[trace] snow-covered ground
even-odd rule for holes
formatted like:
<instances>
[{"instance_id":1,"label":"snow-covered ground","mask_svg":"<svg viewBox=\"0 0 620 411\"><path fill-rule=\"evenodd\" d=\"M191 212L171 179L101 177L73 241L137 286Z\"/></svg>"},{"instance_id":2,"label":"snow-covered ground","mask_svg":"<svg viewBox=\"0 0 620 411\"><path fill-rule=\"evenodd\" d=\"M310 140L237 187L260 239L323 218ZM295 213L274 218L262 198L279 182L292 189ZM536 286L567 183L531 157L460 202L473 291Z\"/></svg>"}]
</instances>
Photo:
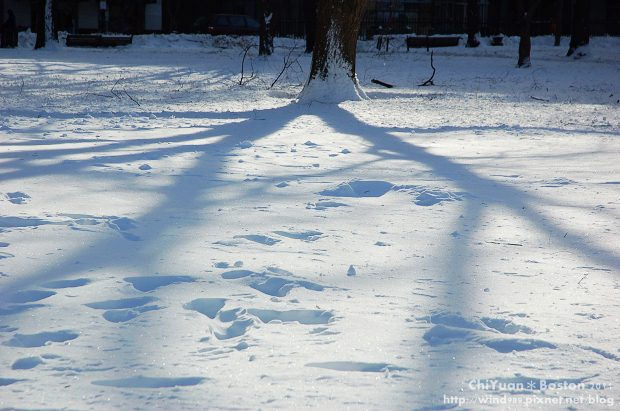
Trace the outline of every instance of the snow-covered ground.
<instances>
[{"instance_id":1,"label":"snow-covered ground","mask_svg":"<svg viewBox=\"0 0 620 411\"><path fill-rule=\"evenodd\" d=\"M532 68L515 69L517 40L507 38L505 47L449 48L434 51L435 87L417 87L430 76L429 54L424 50L405 51L401 40L393 40L390 53L377 53L372 42L361 42L357 69L361 85L372 100L334 105L293 103L307 75L310 60L301 41L279 40L273 57L260 58L250 49L239 84L244 41L202 36L136 36L133 46L115 49L0 50L0 408L47 409L256 409L260 408L389 409L469 408L614 409L620 400L620 141L620 39L593 38L589 56L579 60L564 58L568 40L555 49L550 38L533 38ZM296 60L271 89L287 55ZM396 85L390 90L370 83L375 78Z\"/></svg>"}]
</instances>

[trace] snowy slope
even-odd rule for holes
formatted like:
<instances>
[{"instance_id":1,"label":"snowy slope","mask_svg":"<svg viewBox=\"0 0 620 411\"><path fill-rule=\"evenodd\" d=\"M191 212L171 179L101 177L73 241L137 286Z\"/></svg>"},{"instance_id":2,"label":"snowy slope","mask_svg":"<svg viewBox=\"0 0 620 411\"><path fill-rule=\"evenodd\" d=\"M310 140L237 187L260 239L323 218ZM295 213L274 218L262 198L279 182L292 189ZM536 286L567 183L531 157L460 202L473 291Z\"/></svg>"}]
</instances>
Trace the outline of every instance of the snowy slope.
<instances>
[{"instance_id":1,"label":"snowy slope","mask_svg":"<svg viewBox=\"0 0 620 411\"><path fill-rule=\"evenodd\" d=\"M360 44L358 78L371 100L333 105L295 103L311 62L298 41L280 40L274 56L260 59L253 48L243 70L253 78L239 86L243 40L178 35L136 37L131 47L113 49L0 50L0 408L136 409L255 409L259 408L394 409L464 408L613 409L620 400L620 299L620 203L620 40L594 37L590 56L580 60L565 59L549 38L534 38L531 69L515 69L517 41L508 38L506 47L452 48L435 50L436 87L417 87L431 74L428 52L394 47L390 53L375 53L372 41ZM270 90L288 54L298 60ZM369 82L373 77L396 85L386 90Z\"/></svg>"}]
</instances>

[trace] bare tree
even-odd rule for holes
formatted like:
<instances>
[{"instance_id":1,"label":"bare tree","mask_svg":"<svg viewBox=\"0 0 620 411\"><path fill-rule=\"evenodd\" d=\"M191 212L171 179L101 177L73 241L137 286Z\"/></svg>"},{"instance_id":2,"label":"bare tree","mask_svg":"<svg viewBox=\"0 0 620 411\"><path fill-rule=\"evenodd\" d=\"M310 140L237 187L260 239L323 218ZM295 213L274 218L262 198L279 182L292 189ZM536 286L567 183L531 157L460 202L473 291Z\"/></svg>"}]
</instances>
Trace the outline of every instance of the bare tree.
<instances>
[{"instance_id":1,"label":"bare tree","mask_svg":"<svg viewBox=\"0 0 620 411\"><path fill-rule=\"evenodd\" d=\"M529 8L525 8L523 0L518 0L519 14L521 17L520 24L521 28L520 32L519 55L517 67L526 68L531 66L530 53L531 55L531 27L532 17L540 2L540 0L530 0Z\"/></svg>"},{"instance_id":2,"label":"bare tree","mask_svg":"<svg viewBox=\"0 0 620 411\"><path fill-rule=\"evenodd\" d=\"M273 15L269 2L269 0L259 0L258 4L259 10L260 27L259 28L259 55L271 55L273 52L273 38L271 32L271 22Z\"/></svg>"},{"instance_id":3,"label":"bare tree","mask_svg":"<svg viewBox=\"0 0 620 411\"><path fill-rule=\"evenodd\" d=\"M563 9L564 0L555 0L554 3L553 26L554 38L554 46L560 46L561 40L562 31Z\"/></svg>"},{"instance_id":4,"label":"bare tree","mask_svg":"<svg viewBox=\"0 0 620 411\"><path fill-rule=\"evenodd\" d=\"M37 36L35 44L35 49L44 48L53 38L54 21L53 18L53 0L36 0L30 3L34 14L34 30Z\"/></svg>"},{"instance_id":5,"label":"bare tree","mask_svg":"<svg viewBox=\"0 0 620 411\"><path fill-rule=\"evenodd\" d=\"M46 0L31 0L31 8L33 16L33 30L36 34L36 40L34 49L37 49L45 47L46 41L45 24L46 4Z\"/></svg>"},{"instance_id":6,"label":"bare tree","mask_svg":"<svg viewBox=\"0 0 620 411\"><path fill-rule=\"evenodd\" d=\"M468 36L466 44L466 47L470 47L474 48L480 46L480 41L476 38L476 34L477 34L480 28L480 0L467 0L467 30Z\"/></svg>"},{"instance_id":7,"label":"bare tree","mask_svg":"<svg viewBox=\"0 0 620 411\"><path fill-rule=\"evenodd\" d=\"M589 0L576 0L573 9L573 24L569 49L567 53L567 56L575 55L575 59L585 55L584 49L578 50L589 43L589 9L590 4Z\"/></svg>"},{"instance_id":8,"label":"bare tree","mask_svg":"<svg viewBox=\"0 0 620 411\"><path fill-rule=\"evenodd\" d=\"M309 78L299 97L300 101L311 101L334 102L349 100L359 100L367 97L358 84L355 68L357 40L360 26L366 6L368 0L318 0L317 7L317 27Z\"/></svg>"}]
</instances>

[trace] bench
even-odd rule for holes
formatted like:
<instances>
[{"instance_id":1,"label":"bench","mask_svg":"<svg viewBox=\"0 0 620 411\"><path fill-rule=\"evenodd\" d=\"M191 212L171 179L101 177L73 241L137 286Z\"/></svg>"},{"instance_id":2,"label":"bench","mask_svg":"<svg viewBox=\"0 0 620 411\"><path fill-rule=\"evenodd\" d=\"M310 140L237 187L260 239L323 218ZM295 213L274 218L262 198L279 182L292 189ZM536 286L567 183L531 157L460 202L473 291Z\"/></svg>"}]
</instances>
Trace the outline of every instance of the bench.
<instances>
[{"instance_id":1,"label":"bench","mask_svg":"<svg viewBox=\"0 0 620 411\"><path fill-rule=\"evenodd\" d=\"M491 37L490 45L493 46L503 46L503 36L495 36Z\"/></svg>"},{"instance_id":2,"label":"bench","mask_svg":"<svg viewBox=\"0 0 620 411\"><path fill-rule=\"evenodd\" d=\"M411 48L422 48L449 47L458 46L460 37L456 36L444 36L440 37L432 36L408 36L406 39L407 52Z\"/></svg>"},{"instance_id":3,"label":"bench","mask_svg":"<svg viewBox=\"0 0 620 411\"><path fill-rule=\"evenodd\" d=\"M66 47L111 47L128 45L132 43L132 36L110 36L99 34L69 34L66 38Z\"/></svg>"}]
</instances>

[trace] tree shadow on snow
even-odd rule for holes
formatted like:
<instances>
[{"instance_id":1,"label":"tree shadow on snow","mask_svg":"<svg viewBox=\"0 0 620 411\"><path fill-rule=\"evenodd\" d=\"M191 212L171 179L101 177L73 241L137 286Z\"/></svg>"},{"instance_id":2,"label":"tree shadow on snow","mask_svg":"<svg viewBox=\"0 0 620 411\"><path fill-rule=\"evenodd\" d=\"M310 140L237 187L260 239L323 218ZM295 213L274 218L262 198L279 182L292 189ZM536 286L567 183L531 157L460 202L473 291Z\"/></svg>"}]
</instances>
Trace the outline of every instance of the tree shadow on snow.
<instances>
[{"instance_id":1,"label":"tree shadow on snow","mask_svg":"<svg viewBox=\"0 0 620 411\"><path fill-rule=\"evenodd\" d=\"M103 239L72 254L66 254L59 263L16 278L5 279L0 287L0 302L8 294L25 287L34 287L41 283L82 273L89 268L103 268L128 267L144 274L158 272L157 266L161 251L174 247L176 239L166 235L169 230L178 229L179 223L191 228L198 221L205 226L216 221L221 202L215 194L221 184L239 184L236 197L225 201L239 201L260 195L273 186L273 181L268 178L247 188L240 183L222 181L222 176L227 173L226 157L245 140L255 143L277 132L304 115L317 116L336 132L361 137L368 144L367 153L375 156L375 162L398 160L420 164L429 168L435 177L453 183L471 196L464 199L463 218L458 224L467 224L471 232L479 225L483 206L495 205L505 208L547 234L572 252L601 265L616 269L620 268L620 258L589 242L581 235L563 227L535 208L543 200L516 188L474 173L466 166L405 141L390 133L395 130L367 124L361 121L350 112L338 106L292 104L272 109L228 113L202 113L203 118L232 121L202 131L181 135L118 141L105 141L94 146L63 149L61 140L56 148L52 143L49 150L39 151L37 160L60 160L66 155L89 154L94 150L101 154L94 157L64 161L55 164L48 161L41 161L34 165L10 158L33 153L27 151L1 156L8 159L3 165L7 170L0 177L5 181L30 177L55 175L64 176L80 172L96 172L86 170L100 162L112 165L195 152L199 155L193 166L186 170L169 185L157 190L162 199L155 207L135 219L140 223L142 241L129 242L113 237ZM452 278L449 284L445 283L440 297L451 311L465 312L474 304L464 296L457 298L461 286L470 282L472 261L461 260L468 254L467 238L451 239L452 256L444 263ZM324 172L303 175L307 177L331 175L367 165L363 163ZM125 337L139 344L139 332L127 327L120 331ZM75 266L75 261L87 262L88 268ZM449 375L434 375L431 384ZM141 355L136 351L136 358L126 359L129 365ZM442 128L437 132L451 132L451 128ZM278 180L285 180L287 176L278 175ZM183 220L168 218L181 215ZM169 148L163 143L174 143Z\"/></svg>"}]
</instances>

